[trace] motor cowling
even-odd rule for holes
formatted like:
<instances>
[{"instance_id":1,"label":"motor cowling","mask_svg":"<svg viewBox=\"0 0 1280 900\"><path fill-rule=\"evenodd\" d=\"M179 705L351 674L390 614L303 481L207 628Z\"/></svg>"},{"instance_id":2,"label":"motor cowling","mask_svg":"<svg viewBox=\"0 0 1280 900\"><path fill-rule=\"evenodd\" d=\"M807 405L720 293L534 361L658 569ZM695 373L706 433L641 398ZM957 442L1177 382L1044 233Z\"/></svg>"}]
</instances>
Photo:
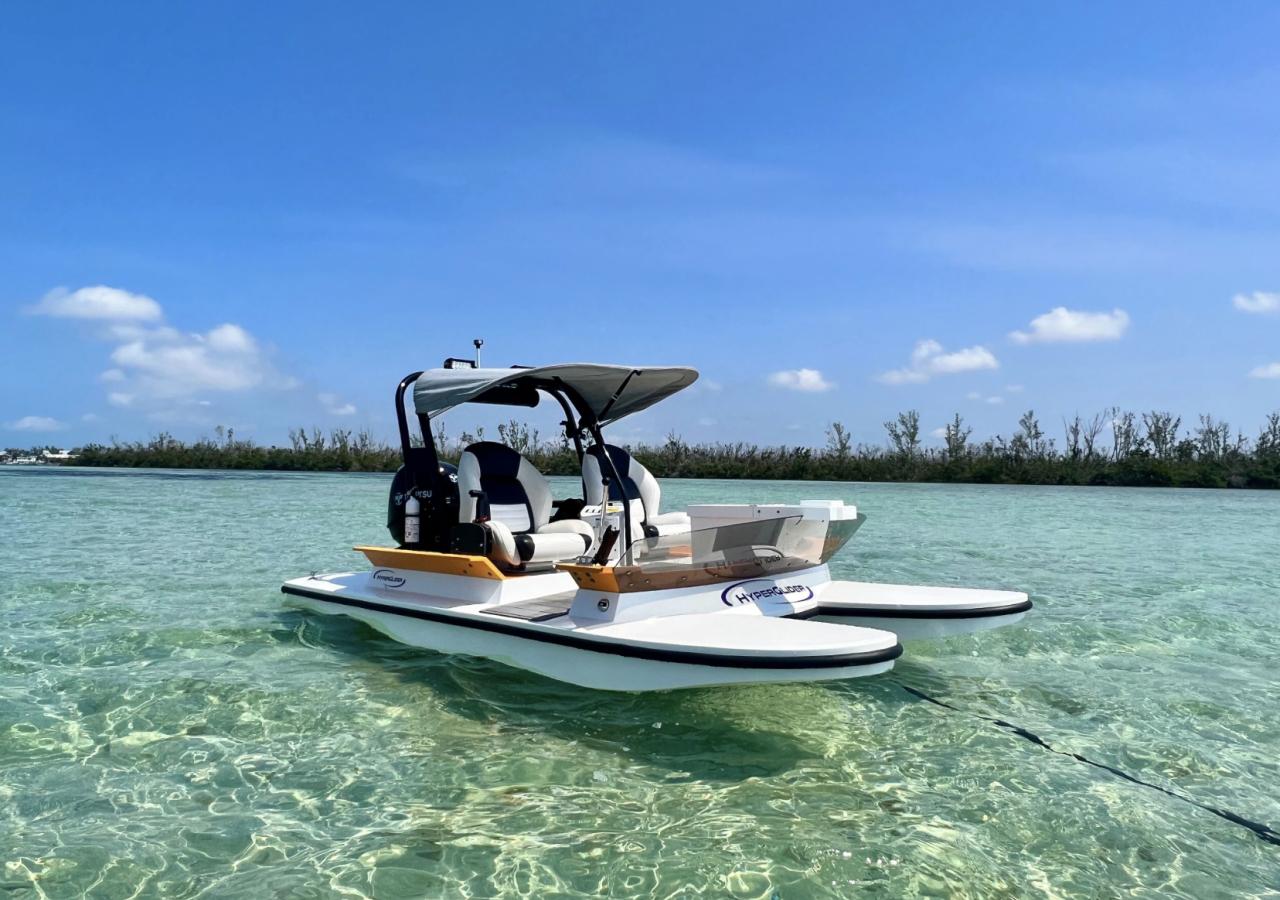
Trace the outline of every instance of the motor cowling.
<instances>
[{"instance_id":1,"label":"motor cowling","mask_svg":"<svg viewBox=\"0 0 1280 900\"><path fill-rule=\"evenodd\" d=\"M458 520L457 468L450 464L440 464L436 478L425 487L409 468L402 465L395 474L389 492L387 526L393 540L401 547L409 547L405 540L405 509L410 497L418 499L420 541L410 549L447 551L450 532Z\"/></svg>"}]
</instances>

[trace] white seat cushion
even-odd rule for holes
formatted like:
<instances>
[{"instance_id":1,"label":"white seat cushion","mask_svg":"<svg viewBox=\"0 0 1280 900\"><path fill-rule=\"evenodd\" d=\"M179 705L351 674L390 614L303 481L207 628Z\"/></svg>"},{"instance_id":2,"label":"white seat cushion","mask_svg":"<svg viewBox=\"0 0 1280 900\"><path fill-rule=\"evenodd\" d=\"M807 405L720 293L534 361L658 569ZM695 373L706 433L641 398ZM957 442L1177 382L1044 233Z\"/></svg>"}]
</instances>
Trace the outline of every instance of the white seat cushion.
<instances>
[{"instance_id":1,"label":"white seat cushion","mask_svg":"<svg viewBox=\"0 0 1280 900\"><path fill-rule=\"evenodd\" d=\"M498 520L492 520L485 524L490 536L490 558L500 564L514 567L518 567L521 563L513 534L508 526Z\"/></svg>"},{"instance_id":2,"label":"white seat cushion","mask_svg":"<svg viewBox=\"0 0 1280 900\"><path fill-rule=\"evenodd\" d=\"M681 523L680 521L659 524L649 526L660 536L687 534L691 531L690 520L686 517Z\"/></svg>"},{"instance_id":3,"label":"white seat cushion","mask_svg":"<svg viewBox=\"0 0 1280 900\"><path fill-rule=\"evenodd\" d=\"M530 564L539 564L577 558L587 553L594 539L594 534L586 523L576 520L567 520L549 524L535 534L523 533L516 536L503 522L492 520L484 524L489 532L491 540L490 558L502 565L515 568Z\"/></svg>"},{"instance_id":4,"label":"white seat cushion","mask_svg":"<svg viewBox=\"0 0 1280 900\"><path fill-rule=\"evenodd\" d=\"M483 492L489 504L490 519L483 523L490 535L490 557L500 564L516 569L531 563L543 563L576 558L586 553L594 539L594 532L585 522L572 520L549 522L552 506L550 486L544 477L526 459L509 447L491 442L479 442L469 446L461 455L458 472L460 522L469 523L476 519L477 498L470 495L472 491Z\"/></svg>"},{"instance_id":5,"label":"white seat cushion","mask_svg":"<svg viewBox=\"0 0 1280 900\"><path fill-rule=\"evenodd\" d=\"M591 537L574 532L565 532L561 533L542 533L521 536L521 540L532 541L532 555L521 561L527 564L550 562L576 558L586 554L591 542Z\"/></svg>"},{"instance_id":6,"label":"white seat cushion","mask_svg":"<svg viewBox=\"0 0 1280 900\"><path fill-rule=\"evenodd\" d=\"M562 533L577 534L594 541L595 534L590 525L579 519L563 519L549 523L536 530L539 535Z\"/></svg>"},{"instance_id":7,"label":"white seat cushion","mask_svg":"<svg viewBox=\"0 0 1280 900\"><path fill-rule=\"evenodd\" d=\"M612 500L622 499L623 489L630 500L630 517L633 541L643 539L646 529L659 535L676 534L690 530L689 516L683 512L660 513L661 489L657 481L648 470L626 451L610 445L592 447L583 457L583 479L586 503L590 505L600 504L604 498L603 478L607 476L613 481L612 474L614 466L623 485L611 484L609 492ZM603 461L606 452L613 463L613 468Z\"/></svg>"},{"instance_id":8,"label":"white seat cushion","mask_svg":"<svg viewBox=\"0 0 1280 900\"><path fill-rule=\"evenodd\" d=\"M483 491L488 501L492 520L502 522L514 533L534 531L549 521L552 507L551 491L548 482L528 461L511 448L492 442L479 442L469 446L461 455L458 467L459 521L465 523L475 521L477 498L471 496L471 491Z\"/></svg>"}]
</instances>

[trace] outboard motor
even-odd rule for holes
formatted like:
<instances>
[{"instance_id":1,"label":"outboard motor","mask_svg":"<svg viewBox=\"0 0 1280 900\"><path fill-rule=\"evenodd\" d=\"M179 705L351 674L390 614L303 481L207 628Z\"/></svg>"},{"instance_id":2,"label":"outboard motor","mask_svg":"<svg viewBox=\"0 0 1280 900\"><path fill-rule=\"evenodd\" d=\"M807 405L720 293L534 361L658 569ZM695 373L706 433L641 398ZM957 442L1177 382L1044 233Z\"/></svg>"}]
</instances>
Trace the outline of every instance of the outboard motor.
<instances>
[{"instance_id":1,"label":"outboard motor","mask_svg":"<svg viewBox=\"0 0 1280 900\"><path fill-rule=\"evenodd\" d=\"M458 495L456 466L442 462L433 487L416 487L413 473L403 464L394 475L389 494L387 526L393 540L401 547L406 547L405 538L405 506L411 496L418 498L420 509L420 542L410 549L448 551L450 533L458 520Z\"/></svg>"}]
</instances>

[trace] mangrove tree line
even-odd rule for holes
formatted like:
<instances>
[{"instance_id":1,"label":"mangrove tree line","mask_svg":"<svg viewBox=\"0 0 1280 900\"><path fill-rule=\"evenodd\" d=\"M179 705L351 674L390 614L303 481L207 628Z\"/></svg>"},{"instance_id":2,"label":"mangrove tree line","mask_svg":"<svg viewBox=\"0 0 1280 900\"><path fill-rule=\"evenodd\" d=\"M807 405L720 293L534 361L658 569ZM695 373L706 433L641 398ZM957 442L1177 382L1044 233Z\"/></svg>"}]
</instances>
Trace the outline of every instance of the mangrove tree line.
<instances>
[{"instance_id":1,"label":"mangrove tree line","mask_svg":"<svg viewBox=\"0 0 1280 900\"><path fill-rule=\"evenodd\" d=\"M1227 423L1207 414L1185 427L1180 417L1164 410L1138 413L1109 409L1090 417L1065 419L1057 437L1049 437L1033 410L1022 415L1014 432L976 442L959 413L936 435L941 445L926 447L917 410L906 411L884 424L886 440L883 444L854 443L849 429L840 422L830 423L823 448L795 445L766 447L745 443L690 443L672 433L662 443L631 446L630 451L658 477L874 481L917 481L1024 484L1280 488L1280 412L1269 414L1255 438L1230 428ZM299 429L290 432L290 446L261 446L220 427L215 436L188 443L163 433L146 442L93 444L78 449L74 464L92 466L391 472L400 465L399 449L376 439L367 431ZM513 422L498 426L494 438L513 447L547 474L573 475L580 465L567 437L546 440L528 425ZM455 462L465 445L486 437L482 430L453 438L440 431L435 437L443 459Z\"/></svg>"}]
</instances>

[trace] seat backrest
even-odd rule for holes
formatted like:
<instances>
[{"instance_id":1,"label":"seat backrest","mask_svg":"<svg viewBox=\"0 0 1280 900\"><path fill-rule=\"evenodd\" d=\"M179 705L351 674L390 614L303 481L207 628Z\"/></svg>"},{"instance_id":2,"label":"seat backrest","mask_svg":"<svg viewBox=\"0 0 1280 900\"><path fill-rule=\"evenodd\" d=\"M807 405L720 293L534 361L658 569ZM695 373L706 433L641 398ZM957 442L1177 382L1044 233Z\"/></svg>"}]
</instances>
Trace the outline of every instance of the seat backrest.
<instances>
[{"instance_id":1,"label":"seat backrest","mask_svg":"<svg viewBox=\"0 0 1280 900\"><path fill-rule=\"evenodd\" d=\"M583 479L586 504L595 505L603 501L603 476L609 476L609 500L624 500L623 486L633 506L639 501L642 525L651 517L659 514L661 491L657 481L647 469L622 448L607 444L591 446L585 453L583 459ZM619 485L613 475L613 471L604 460L603 452L607 452L624 484Z\"/></svg>"},{"instance_id":2,"label":"seat backrest","mask_svg":"<svg viewBox=\"0 0 1280 900\"><path fill-rule=\"evenodd\" d=\"M548 523L551 515L552 497L549 483L531 463L514 450L499 443L486 441L470 445L462 453L458 463L459 522L468 523L475 520L477 499L469 494L474 490L484 491L490 506L491 519L504 523L513 533L531 532Z\"/></svg>"}]
</instances>

